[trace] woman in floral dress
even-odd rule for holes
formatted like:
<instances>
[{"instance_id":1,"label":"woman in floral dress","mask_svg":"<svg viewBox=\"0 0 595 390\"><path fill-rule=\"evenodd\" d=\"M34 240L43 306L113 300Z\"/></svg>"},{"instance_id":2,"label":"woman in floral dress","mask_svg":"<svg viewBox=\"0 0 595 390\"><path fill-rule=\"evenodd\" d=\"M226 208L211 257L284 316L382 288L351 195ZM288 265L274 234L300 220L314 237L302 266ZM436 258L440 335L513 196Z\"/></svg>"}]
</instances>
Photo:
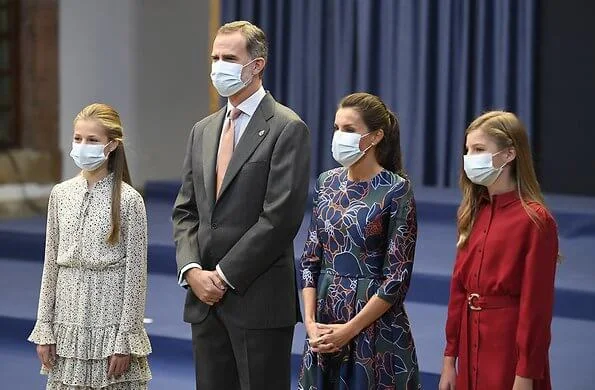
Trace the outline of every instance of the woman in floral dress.
<instances>
[{"instance_id":1,"label":"woman in floral dress","mask_svg":"<svg viewBox=\"0 0 595 390\"><path fill-rule=\"evenodd\" d=\"M418 365L411 329L404 307L404 301L412 273L417 231L415 204L411 184L403 173L398 124L395 116L378 97L363 92L346 96L340 103L335 119L335 131L332 144L333 157L344 167L323 173L318 179L312 219L300 267L302 281L307 337L298 386L300 390L420 389Z\"/></svg>"},{"instance_id":2,"label":"woman in floral dress","mask_svg":"<svg viewBox=\"0 0 595 390\"><path fill-rule=\"evenodd\" d=\"M37 352L42 364L42 373L48 375L47 390L102 389L108 390L146 389L151 374L146 360L151 348L143 323L146 296L147 256L147 228L145 207L141 195L131 187L123 143L122 127L118 113L112 107L102 104L92 104L81 111L75 119L71 157L82 171L79 175L55 186L51 192L48 210L45 256L37 319L29 340L37 345Z\"/></svg>"}]
</instances>

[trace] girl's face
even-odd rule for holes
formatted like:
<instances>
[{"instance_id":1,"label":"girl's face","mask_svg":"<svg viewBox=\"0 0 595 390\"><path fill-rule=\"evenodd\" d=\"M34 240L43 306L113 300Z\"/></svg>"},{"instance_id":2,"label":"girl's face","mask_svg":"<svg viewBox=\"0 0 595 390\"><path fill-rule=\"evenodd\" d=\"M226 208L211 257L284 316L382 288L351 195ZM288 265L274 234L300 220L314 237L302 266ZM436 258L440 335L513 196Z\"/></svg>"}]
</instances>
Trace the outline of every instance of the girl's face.
<instances>
[{"instance_id":1,"label":"girl's face","mask_svg":"<svg viewBox=\"0 0 595 390\"><path fill-rule=\"evenodd\" d=\"M509 148L502 149L496 142L494 138L486 133L481 129L476 129L469 133L466 138L466 155L485 154L492 154L493 167L499 167L511 161L514 157Z\"/></svg>"},{"instance_id":2,"label":"girl's face","mask_svg":"<svg viewBox=\"0 0 595 390\"><path fill-rule=\"evenodd\" d=\"M80 119L75 124L73 134L73 143L83 144L106 145L108 146L104 152L107 157L107 154L115 149L116 143L110 141L105 130L98 121Z\"/></svg>"}]
</instances>

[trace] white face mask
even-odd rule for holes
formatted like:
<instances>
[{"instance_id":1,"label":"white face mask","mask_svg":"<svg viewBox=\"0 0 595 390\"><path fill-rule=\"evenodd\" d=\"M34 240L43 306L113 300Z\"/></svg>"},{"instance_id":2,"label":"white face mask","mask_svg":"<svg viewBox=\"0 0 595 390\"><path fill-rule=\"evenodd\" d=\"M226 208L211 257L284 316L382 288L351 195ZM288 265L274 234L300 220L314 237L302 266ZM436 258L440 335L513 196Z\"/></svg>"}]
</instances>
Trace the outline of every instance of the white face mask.
<instances>
[{"instance_id":1,"label":"white face mask","mask_svg":"<svg viewBox=\"0 0 595 390\"><path fill-rule=\"evenodd\" d=\"M340 164L345 167L349 167L359 160L373 145L371 145L363 151L360 150L360 140L370 134L369 133L362 135L358 133L350 133L337 130L334 133L332 141L332 154L334 159Z\"/></svg>"},{"instance_id":2,"label":"white face mask","mask_svg":"<svg viewBox=\"0 0 595 390\"><path fill-rule=\"evenodd\" d=\"M100 167L107 159L107 157L104 153L104 150L111 142L105 145L97 144L85 144L73 142L72 145L72 150L70 154L76 164L80 169L88 171L93 171Z\"/></svg>"},{"instance_id":3,"label":"white face mask","mask_svg":"<svg viewBox=\"0 0 595 390\"><path fill-rule=\"evenodd\" d=\"M213 85L222 97L228 97L237 93L251 83L253 76L248 81L244 82L241 77L242 71L245 66L247 66L257 59L255 59L244 65L236 63L228 62L222 60L214 61L212 64L211 78Z\"/></svg>"},{"instance_id":4,"label":"white face mask","mask_svg":"<svg viewBox=\"0 0 595 390\"><path fill-rule=\"evenodd\" d=\"M498 152L493 154L489 153L485 153L469 155L464 155L464 170L466 175L469 179L472 182L479 185L488 186L492 185L498 178L507 162L506 162L499 168L495 168L493 164L493 157L504 150Z\"/></svg>"}]
</instances>

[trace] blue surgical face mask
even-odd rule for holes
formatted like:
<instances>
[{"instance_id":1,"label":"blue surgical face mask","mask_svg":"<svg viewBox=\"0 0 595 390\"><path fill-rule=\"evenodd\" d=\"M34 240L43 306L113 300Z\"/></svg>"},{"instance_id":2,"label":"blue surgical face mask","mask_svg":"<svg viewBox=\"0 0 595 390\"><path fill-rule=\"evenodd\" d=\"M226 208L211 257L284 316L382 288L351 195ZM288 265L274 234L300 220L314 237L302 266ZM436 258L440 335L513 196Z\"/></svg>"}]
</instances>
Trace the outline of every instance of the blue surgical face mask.
<instances>
[{"instance_id":1,"label":"blue surgical face mask","mask_svg":"<svg viewBox=\"0 0 595 390\"><path fill-rule=\"evenodd\" d=\"M492 185L497 179L501 173L504 167L508 163L505 163L499 168L494 167L493 162L493 157L504 150L498 152L493 154L489 153L485 153L468 155L464 155L464 170L466 175L469 179L472 182L479 185L488 186Z\"/></svg>"},{"instance_id":2,"label":"blue surgical face mask","mask_svg":"<svg viewBox=\"0 0 595 390\"><path fill-rule=\"evenodd\" d=\"M87 171L93 171L99 168L107 159L107 157L104 152L105 149L111 142L105 145L97 144L85 144L73 142L72 145L72 150L70 154L77 166L81 169Z\"/></svg>"},{"instance_id":3,"label":"blue surgical face mask","mask_svg":"<svg viewBox=\"0 0 595 390\"><path fill-rule=\"evenodd\" d=\"M255 59L243 65L237 63L227 62L222 60L214 61L212 64L211 78L213 85L222 97L228 97L236 94L252 82L253 76L248 81L243 81L241 77L243 68L257 59Z\"/></svg>"},{"instance_id":4,"label":"blue surgical face mask","mask_svg":"<svg viewBox=\"0 0 595 390\"><path fill-rule=\"evenodd\" d=\"M362 138L370 134L370 132L363 135L358 133L350 133L338 130L336 130L333 135L332 144L332 154L334 159L340 164L345 167L349 167L362 158L365 154L373 145L371 145L362 152L359 145Z\"/></svg>"}]
</instances>

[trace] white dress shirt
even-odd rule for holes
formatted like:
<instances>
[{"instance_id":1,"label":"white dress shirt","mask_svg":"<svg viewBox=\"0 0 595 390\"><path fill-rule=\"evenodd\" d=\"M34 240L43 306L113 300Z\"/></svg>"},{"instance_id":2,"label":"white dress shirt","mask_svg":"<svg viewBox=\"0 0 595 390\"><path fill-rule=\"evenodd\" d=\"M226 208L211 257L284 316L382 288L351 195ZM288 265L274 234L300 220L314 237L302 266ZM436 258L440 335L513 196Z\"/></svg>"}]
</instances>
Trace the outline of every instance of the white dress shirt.
<instances>
[{"instance_id":1,"label":"white dress shirt","mask_svg":"<svg viewBox=\"0 0 595 390\"><path fill-rule=\"evenodd\" d=\"M237 108L241 110L241 113L235 121L234 133L234 143L236 147L239 141L252 117L262 100L265 96L266 92L262 86L257 91L238 105ZM178 282L180 286L185 286L188 284L184 278L185 272L193 268L202 268L198 263L190 263L183 267L180 273ZM223 129L227 124L231 111L234 107L228 99L227 106L227 110L225 116L225 120L223 124ZM229 282L218 265L217 264L216 270L221 278L232 288L234 288Z\"/></svg>"}]
</instances>

